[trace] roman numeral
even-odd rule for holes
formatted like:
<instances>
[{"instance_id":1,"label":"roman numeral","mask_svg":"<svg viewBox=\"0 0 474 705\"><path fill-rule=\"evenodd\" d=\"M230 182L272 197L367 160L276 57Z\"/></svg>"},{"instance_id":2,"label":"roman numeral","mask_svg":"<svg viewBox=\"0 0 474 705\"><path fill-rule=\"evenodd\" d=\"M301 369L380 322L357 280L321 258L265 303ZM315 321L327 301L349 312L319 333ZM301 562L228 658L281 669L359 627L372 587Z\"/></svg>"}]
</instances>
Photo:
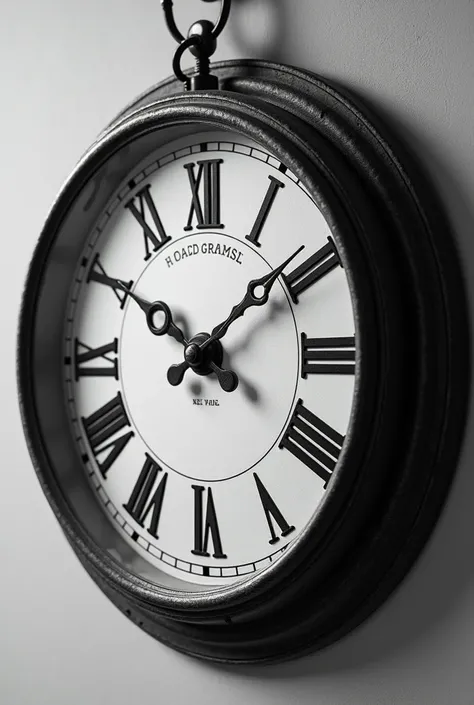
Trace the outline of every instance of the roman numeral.
<instances>
[{"instance_id":1,"label":"roman numeral","mask_svg":"<svg viewBox=\"0 0 474 705\"><path fill-rule=\"evenodd\" d=\"M275 521L278 525L282 537L286 536L296 529L294 526L290 526L280 511L269 493L256 473L253 473L257 488L267 521L271 536L269 543L273 545L279 541L280 537L276 535L273 523Z\"/></svg>"},{"instance_id":2,"label":"roman numeral","mask_svg":"<svg viewBox=\"0 0 474 705\"><path fill-rule=\"evenodd\" d=\"M155 252L167 242L171 240L171 236L167 236L150 192L150 183L135 194L135 196L129 201L125 205L137 220L143 231L145 250L145 261L151 257L150 245ZM145 218L151 216L155 229L152 228Z\"/></svg>"},{"instance_id":3,"label":"roman numeral","mask_svg":"<svg viewBox=\"0 0 474 705\"><path fill-rule=\"evenodd\" d=\"M95 281L106 286L110 287L120 303L120 307L123 308L127 295L121 288L117 287L117 283L115 279L108 277L100 261L100 256L96 254L90 268L89 273L87 278L87 282L91 281ZM134 282L130 281L124 285L126 285L127 289L131 288Z\"/></svg>"},{"instance_id":4,"label":"roman numeral","mask_svg":"<svg viewBox=\"0 0 474 705\"><path fill-rule=\"evenodd\" d=\"M147 531L156 539L158 539L158 527L168 475L165 471L155 488L158 473L163 469L146 453L146 458L140 474L127 503L123 505L126 510L140 526L144 527L147 518L151 511L151 520Z\"/></svg>"},{"instance_id":5,"label":"roman numeral","mask_svg":"<svg viewBox=\"0 0 474 705\"><path fill-rule=\"evenodd\" d=\"M321 338L307 338L306 334L302 333L301 337L302 345L302 361L301 374L304 379L309 374L355 374L355 337Z\"/></svg>"},{"instance_id":6,"label":"roman numeral","mask_svg":"<svg viewBox=\"0 0 474 705\"><path fill-rule=\"evenodd\" d=\"M205 520L203 516L203 496L206 492L205 488L201 486L191 485L194 492L194 548L191 552L195 555L206 557L210 556L208 549L209 538L211 537L214 548L213 558L227 558L223 551L212 492L211 488L207 488L207 499Z\"/></svg>"},{"instance_id":7,"label":"roman numeral","mask_svg":"<svg viewBox=\"0 0 474 705\"><path fill-rule=\"evenodd\" d=\"M118 341L116 337L111 343L95 348L93 348L81 342L76 338L74 342L74 362L75 376L76 382L80 377L91 376L111 376L119 380L117 358L116 360ZM87 364L88 362L102 358L106 364L100 367Z\"/></svg>"},{"instance_id":8,"label":"roman numeral","mask_svg":"<svg viewBox=\"0 0 474 705\"><path fill-rule=\"evenodd\" d=\"M328 238L328 244L323 247L315 253L288 275L282 275L294 302L298 304L298 296L309 287L320 279L329 272L341 264L335 245L332 238Z\"/></svg>"},{"instance_id":9,"label":"roman numeral","mask_svg":"<svg viewBox=\"0 0 474 705\"><path fill-rule=\"evenodd\" d=\"M256 246L260 246L259 237L269 213L277 192L280 188L284 188L284 184L273 176L268 176L270 183L254 224L250 233L245 237Z\"/></svg>"},{"instance_id":10,"label":"roman numeral","mask_svg":"<svg viewBox=\"0 0 474 705\"><path fill-rule=\"evenodd\" d=\"M120 391L116 396L87 418L81 417L86 436L99 468L104 477L117 458L134 435L133 431L129 431L109 442L114 435L130 424L124 408ZM100 463L97 457L108 451L106 456Z\"/></svg>"},{"instance_id":11,"label":"roman numeral","mask_svg":"<svg viewBox=\"0 0 474 705\"><path fill-rule=\"evenodd\" d=\"M344 437L306 408L301 400L299 400L288 426L278 447L288 449L291 453L321 478L327 486L343 445Z\"/></svg>"},{"instance_id":12,"label":"roman numeral","mask_svg":"<svg viewBox=\"0 0 474 705\"><path fill-rule=\"evenodd\" d=\"M192 199L187 223L183 230L188 231L193 229L192 221L195 215L197 222L196 228L200 229L209 228L221 228L225 227L220 222L220 164L224 161L221 159L197 161L198 170L196 175L194 169L196 164L192 163L185 164L184 167L187 170L192 194ZM201 190L204 203L202 206L200 197Z\"/></svg>"}]
</instances>

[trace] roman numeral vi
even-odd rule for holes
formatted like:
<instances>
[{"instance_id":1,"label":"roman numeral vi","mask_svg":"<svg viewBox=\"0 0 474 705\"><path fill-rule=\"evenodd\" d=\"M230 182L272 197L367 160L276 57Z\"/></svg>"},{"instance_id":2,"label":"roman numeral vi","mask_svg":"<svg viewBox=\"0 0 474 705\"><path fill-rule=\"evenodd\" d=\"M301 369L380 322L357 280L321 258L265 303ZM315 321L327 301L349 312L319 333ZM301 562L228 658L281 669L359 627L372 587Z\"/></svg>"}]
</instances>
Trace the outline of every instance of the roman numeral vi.
<instances>
[{"instance_id":1,"label":"roman numeral vi","mask_svg":"<svg viewBox=\"0 0 474 705\"><path fill-rule=\"evenodd\" d=\"M191 485L194 492L194 548L191 552L195 555L206 557L210 556L208 550L209 538L212 538L214 549L213 558L228 558L223 552L219 529L211 487L207 489L207 498L205 518L203 512L203 501L206 490L203 486Z\"/></svg>"}]
</instances>

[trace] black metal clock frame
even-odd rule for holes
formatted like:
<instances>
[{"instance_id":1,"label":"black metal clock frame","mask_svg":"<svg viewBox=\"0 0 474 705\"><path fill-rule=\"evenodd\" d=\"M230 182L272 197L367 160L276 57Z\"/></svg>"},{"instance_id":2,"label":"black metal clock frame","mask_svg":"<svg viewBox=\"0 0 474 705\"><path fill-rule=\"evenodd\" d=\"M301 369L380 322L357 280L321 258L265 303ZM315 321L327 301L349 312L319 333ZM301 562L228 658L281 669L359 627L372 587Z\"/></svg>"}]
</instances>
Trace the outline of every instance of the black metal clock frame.
<instances>
[{"instance_id":1,"label":"black metal clock frame","mask_svg":"<svg viewBox=\"0 0 474 705\"><path fill-rule=\"evenodd\" d=\"M450 484L462 438L469 382L468 327L462 278L449 229L436 196L399 140L358 100L319 76L292 67L259 61L231 61L212 66L221 90L183 93L180 81L167 79L132 103L106 130L79 163L54 204L33 257L23 298L18 343L18 375L21 410L30 452L43 489L69 541L87 571L110 599L145 631L178 650L210 660L241 663L278 661L328 645L355 627L385 600L414 562L436 522ZM233 586L190 593L161 587L133 572L107 548L112 531L88 488L67 424L59 363L66 294L85 236L124 175L160 140L198 126L202 129L228 129L254 139L283 162L301 179L328 222L350 285L356 321L357 359L356 396L346 441L322 508L275 565Z\"/></svg>"}]
</instances>

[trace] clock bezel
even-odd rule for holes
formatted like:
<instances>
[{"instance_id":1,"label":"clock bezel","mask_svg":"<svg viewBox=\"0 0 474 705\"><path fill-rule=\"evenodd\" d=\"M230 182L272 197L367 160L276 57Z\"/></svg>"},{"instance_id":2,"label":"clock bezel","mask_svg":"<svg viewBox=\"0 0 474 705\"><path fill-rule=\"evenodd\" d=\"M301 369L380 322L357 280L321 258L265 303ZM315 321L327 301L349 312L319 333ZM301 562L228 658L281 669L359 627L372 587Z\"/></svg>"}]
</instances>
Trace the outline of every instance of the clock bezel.
<instances>
[{"instance_id":1,"label":"clock bezel","mask_svg":"<svg viewBox=\"0 0 474 705\"><path fill-rule=\"evenodd\" d=\"M307 175L319 167L337 192L335 202L354 194L367 201L365 217L377 222L380 217L378 210L359 188L354 188L344 180L355 173L355 154L347 155L355 146L342 136L347 128L348 102L339 98L341 108L325 120L320 114L317 129L308 120L309 99L300 97L291 108L297 115L283 110L281 105L289 106L288 95L295 90L296 79L307 82L317 92L336 96L337 92L319 79L312 78L307 74L257 62L231 62L217 67L222 81L235 89L236 85L252 95L226 94L192 94L161 99L154 107L134 108L114 124L83 158L62 191L46 224L31 267L23 303L19 342L19 384L23 418L33 459L44 489L68 537L80 559L105 592L131 616L137 610L143 617L141 626L177 648L203 657L221 660L270 660L281 647L281 639L274 639L272 656L264 656L260 645L247 647L247 656L241 657L242 647L222 642L216 652L214 635L206 642L205 632L213 625L254 622L262 624L271 612L286 614L292 601L305 594L310 586L321 586L327 576L332 574L357 538L358 532L367 521L375 500L383 494L382 487L370 488L358 479L360 506L349 503L334 488L329 488L327 506L334 505L334 515L325 528L317 520L310 530L303 533L277 564L236 585L199 594L191 593L184 596L156 594L144 581L131 579L115 565L113 560L97 551L67 505L66 499L50 473L42 444L36 433L31 387L28 378L35 315L34 309L42 276L42 260L64 219L71 204L77 202L86 171L89 182L119 145L136 131L146 131L158 118L163 130L166 120L188 123L194 117L216 127L228 127L251 137L287 164L302 179L313 195L318 196L318 185L325 191L327 183L317 184L318 179ZM385 274L384 288L397 291L386 258L392 251L385 252L372 241L366 242L363 256L355 244L341 236L335 226L334 236L347 273L358 312L356 336L362 343L363 354L358 362L361 379L374 380L372 367L380 351L380 341L371 340L364 327L374 329L367 321L371 319L371 306L381 302L372 300L375 261L379 272ZM399 188L405 179L399 163L377 133L372 131L373 141L379 149L383 146L384 157ZM343 509L346 531L340 532L341 546L335 540L329 550L322 538L313 542L319 531L327 538L327 531L335 526L335 516ZM375 407L365 399L365 413L354 414L365 429L375 417ZM439 508L441 498L435 494L435 500L426 515L425 524L431 524ZM451 284L454 270L444 276L450 279L450 294L462 308L462 293ZM400 492L408 480L406 467L392 481ZM349 219L346 202L339 207L334 226ZM359 450L360 454L376 440L374 429L366 434ZM351 454L358 450L352 435L344 450L339 467L344 469L344 459L352 442ZM163 95L179 88L174 82L165 82L157 91ZM443 495L442 487L446 488L449 472L437 477L437 492ZM356 168L366 171L370 151L368 146ZM451 430L451 453L455 452L459 443L459 434ZM366 610L345 618L345 631ZM420 268L421 257L411 252L410 266ZM464 408L462 394L450 402L458 409ZM278 119L267 115L269 95L273 98L272 112ZM337 471L349 488L349 472ZM379 599L376 586L371 600L372 610ZM415 199L415 193L405 181L404 186L410 198ZM362 125L362 115L352 104L351 110ZM396 319L401 313L395 304L390 311ZM432 283L425 278L420 284L428 291ZM395 393L395 374L392 369L391 394ZM422 504L420 491L413 503L418 508ZM333 626L331 639L338 635L342 628ZM319 645L328 641L329 636L319 634ZM385 435L390 416L397 417L392 410L385 419ZM394 330L398 330L400 320L389 321ZM397 212L400 221L408 218L408 213ZM365 381L364 392L375 392ZM457 341L463 336L459 326L456 330ZM279 84L275 86L273 73L279 74ZM328 212L326 196L320 205ZM427 468L424 476L431 478L432 468ZM382 306L385 312L391 303L385 300ZM347 531L347 512L352 517ZM284 78L285 71L290 74L292 81ZM295 130L304 135L303 139L296 137ZM337 143L337 148L329 140L330 135ZM327 623L331 608L322 621ZM308 145L318 143L317 151ZM369 471L366 463L365 473L374 476ZM361 396L358 388L357 395L359 405ZM380 186L372 174L374 185ZM361 216L356 210L352 217ZM340 614L333 624L342 619ZM299 150L299 159L293 156Z\"/></svg>"}]
</instances>

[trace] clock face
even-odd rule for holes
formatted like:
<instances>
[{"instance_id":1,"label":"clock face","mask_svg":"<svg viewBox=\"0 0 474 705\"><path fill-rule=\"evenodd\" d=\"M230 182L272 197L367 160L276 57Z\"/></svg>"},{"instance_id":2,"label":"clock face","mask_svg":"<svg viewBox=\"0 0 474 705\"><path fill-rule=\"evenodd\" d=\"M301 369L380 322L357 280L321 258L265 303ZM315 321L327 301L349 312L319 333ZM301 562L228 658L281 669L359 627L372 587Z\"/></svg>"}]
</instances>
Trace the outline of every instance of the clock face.
<instances>
[{"instance_id":1,"label":"clock face","mask_svg":"<svg viewBox=\"0 0 474 705\"><path fill-rule=\"evenodd\" d=\"M306 526L326 495L349 425L355 382L355 327L348 283L325 219L301 183L284 164L242 136L228 132L202 132L166 144L130 173L96 224L81 255L67 305L64 345L65 390L71 426L82 464L98 500L113 526L143 559L187 586L229 584L269 566ZM253 304L222 328L234 307L243 301L251 281L262 280L252 289ZM294 255L281 274L271 281L271 272ZM267 302L258 301L271 284Z\"/></svg>"}]
</instances>

